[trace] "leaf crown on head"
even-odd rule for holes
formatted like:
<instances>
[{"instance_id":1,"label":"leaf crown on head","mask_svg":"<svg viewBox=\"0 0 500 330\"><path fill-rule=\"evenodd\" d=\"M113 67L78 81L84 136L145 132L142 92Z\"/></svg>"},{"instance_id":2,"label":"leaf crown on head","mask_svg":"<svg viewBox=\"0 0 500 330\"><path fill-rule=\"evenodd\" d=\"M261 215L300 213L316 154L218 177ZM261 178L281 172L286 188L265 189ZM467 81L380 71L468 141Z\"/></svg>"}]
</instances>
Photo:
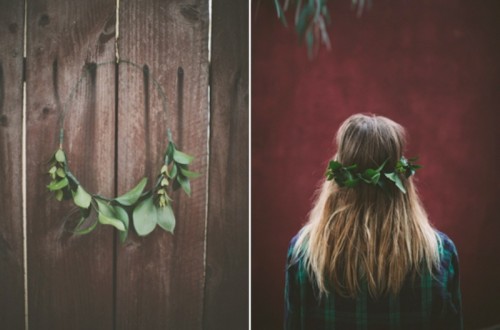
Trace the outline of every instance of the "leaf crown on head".
<instances>
[{"instance_id":1,"label":"leaf crown on head","mask_svg":"<svg viewBox=\"0 0 500 330\"><path fill-rule=\"evenodd\" d=\"M383 162L377 169L369 168L363 171L358 171L357 168L358 168L357 164L346 166L335 160L330 161L325 175L328 181L333 180L341 187L354 187L361 183L364 183L380 187L385 190L387 182L392 182L402 193L407 193L401 178L402 175L407 178L415 174L417 169L421 168L421 166L414 163L419 158L414 158L406 159L405 157L401 157L398 161L393 171L389 172L383 172L384 168L388 161L388 159Z\"/></svg>"}]
</instances>

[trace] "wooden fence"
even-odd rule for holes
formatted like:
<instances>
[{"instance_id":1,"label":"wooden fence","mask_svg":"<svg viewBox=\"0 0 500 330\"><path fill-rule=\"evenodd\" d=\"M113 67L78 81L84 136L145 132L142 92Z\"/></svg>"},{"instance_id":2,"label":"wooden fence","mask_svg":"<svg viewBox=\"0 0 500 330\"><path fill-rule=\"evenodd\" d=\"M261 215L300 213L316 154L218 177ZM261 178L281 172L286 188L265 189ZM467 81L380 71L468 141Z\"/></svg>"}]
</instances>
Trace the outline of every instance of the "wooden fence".
<instances>
[{"instance_id":1,"label":"wooden fence","mask_svg":"<svg viewBox=\"0 0 500 330\"><path fill-rule=\"evenodd\" d=\"M209 0L174 1L150 0L121 1L113 0L66 1L60 0L26 0L1 0L0 8L0 329L244 329L248 327L248 5L245 1L213 0L211 12ZM70 202L57 202L47 190L46 162L57 147L58 120L61 112L67 105L65 146L72 168L84 186L93 192L113 196L126 192L145 175L151 180L157 172L166 144L165 129L170 126L181 149L195 156L192 168L203 175L192 182L192 197L174 193L177 223L175 236L158 229L143 239L132 233L124 244L119 243L114 229L102 226L89 235L79 236L73 234L72 206ZM161 97L152 84L153 77L165 91L167 103L167 121L161 115ZM23 81L25 85L25 118L23 126ZM85 77L71 98L71 91L81 77ZM127 65L125 61L136 63L140 69ZM27 149L23 158L23 141Z\"/></svg>"}]
</instances>

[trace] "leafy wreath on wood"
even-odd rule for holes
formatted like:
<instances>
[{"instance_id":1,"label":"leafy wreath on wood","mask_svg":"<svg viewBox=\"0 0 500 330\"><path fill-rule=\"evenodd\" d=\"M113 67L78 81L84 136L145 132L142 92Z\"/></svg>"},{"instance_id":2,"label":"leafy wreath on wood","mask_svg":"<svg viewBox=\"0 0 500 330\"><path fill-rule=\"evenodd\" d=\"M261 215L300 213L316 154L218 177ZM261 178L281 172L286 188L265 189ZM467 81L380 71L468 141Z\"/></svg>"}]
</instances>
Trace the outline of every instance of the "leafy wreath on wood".
<instances>
[{"instance_id":1,"label":"leafy wreath on wood","mask_svg":"<svg viewBox=\"0 0 500 330\"><path fill-rule=\"evenodd\" d=\"M75 234L87 234L93 231L99 224L112 226L118 230L121 243L126 240L130 227L131 219L136 232L140 236L145 236L151 233L158 225L167 232L174 233L176 221L172 206L173 199L169 196L169 191L181 188L189 197L191 193L190 179L197 178L199 174L188 169L194 157L179 150L173 141L171 131L167 130L168 145L163 157L164 161L152 189L144 191L148 180L145 176L136 186L121 196L114 198L108 198L101 195L88 192L81 184L69 168L68 159L63 149L64 127L64 116L67 110L63 110L61 115L60 144L58 150L54 153L49 162L49 174L51 181L47 186L48 190L53 193L58 201L71 200L80 209L81 219L74 230ZM97 214L97 220L88 225L86 221L93 209ZM161 95L165 98L165 94L158 83L152 78ZM119 62L141 68L136 64L126 61ZM82 80L81 78L71 94L72 96ZM105 62L97 65L109 64L113 62ZM164 110L166 109L166 102L163 102Z\"/></svg>"}]
</instances>

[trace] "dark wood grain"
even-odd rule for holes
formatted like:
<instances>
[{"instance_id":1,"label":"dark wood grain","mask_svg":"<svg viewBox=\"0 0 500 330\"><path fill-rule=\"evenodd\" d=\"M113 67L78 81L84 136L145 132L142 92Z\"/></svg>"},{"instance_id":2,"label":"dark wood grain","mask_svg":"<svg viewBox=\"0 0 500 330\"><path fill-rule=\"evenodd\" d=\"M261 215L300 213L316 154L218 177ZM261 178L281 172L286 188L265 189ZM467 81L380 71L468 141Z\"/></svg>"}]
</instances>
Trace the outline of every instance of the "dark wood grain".
<instances>
[{"instance_id":1,"label":"dark wood grain","mask_svg":"<svg viewBox=\"0 0 500 330\"><path fill-rule=\"evenodd\" d=\"M225 0L214 0L213 5L212 35L211 90L210 161L207 245L207 269L204 316L204 329L244 329L248 327L248 169L248 47L248 2Z\"/></svg>"},{"instance_id":2,"label":"dark wood grain","mask_svg":"<svg viewBox=\"0 0 500 330\"><path fill-rule=\"evenodd\" d=\"M23 239L22 198L22 94L23 50L23 39L24 13L23 2L11 0L0 2L0 39L1 43L0 52L0 327L7 329L24 329Z\"/></svg>"},{"instance_id":3,"label":"dark wood grain","mask_svg":"<svg viewBox=\"0 0 500 330\"><path fill-rule=\"evenodd\" d=\"M94 64L114 60L115 1L94 0L74 3L63 1L36 0L28 2L27 99L27 160L28 274L29 324L32 329L112 329L113 309L112 281L113 277L113 230L102 226L89 236L75 236L71 232L78 217L71 202L58 203L45 188L49 180L46 174L48 160L58 146L58 118L67 101L69 110L65 122L66 136L64 145L73 171L88 191L109 196L114 194L114 132L115 113L114 80L115 74L114 65L98 66ZM73 98L69 99L70 92L83 75L83 81L76 90Z\"/></svg>"},{"instance_id":4,"label":"dark wood grain","mask_svg":"<svg viewBox=\"0 0 500 330\"><path fill-rule=\"evenodd\" d=\"M201 177L192 182L192 194L190 198L178 192L172 194L177 222L174 236L158 228L144 239L132 234L125 244L117 246L116 320L118 329L200 329L202 325L206 214L207 143L208 127L208 1L191 1L189 5L184 1L143 0L122 2L120 6L120 24L119 51L121 59L138 63L139 69L123 62L119 65L118 150L118 192L123 193L132 187L145 175L151 180L158 174L162 161L162 155L167 145L166 134L167 127L172 129L175 141L180 148L196 158L191 168L201 173ZM152 82L154 77L166 91L168 110L166 121L161 112L161 99Z\"/></svg>"}]
</instances>

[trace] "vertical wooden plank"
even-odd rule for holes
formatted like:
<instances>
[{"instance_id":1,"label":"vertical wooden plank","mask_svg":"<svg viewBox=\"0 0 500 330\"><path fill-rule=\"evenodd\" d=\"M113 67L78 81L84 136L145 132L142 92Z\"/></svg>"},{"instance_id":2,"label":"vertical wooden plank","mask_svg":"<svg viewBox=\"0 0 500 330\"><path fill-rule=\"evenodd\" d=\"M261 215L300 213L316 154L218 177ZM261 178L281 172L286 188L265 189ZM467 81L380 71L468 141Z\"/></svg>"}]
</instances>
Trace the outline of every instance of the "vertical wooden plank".
<instances>
[{"instance_id":1,"label":"vertical wooden plank","mask_svg":"<svg viewBox=\"0 0 500 330\"><path fill-rule=\"evenodd\" d=\"M22 198L22 101L23 44L24 8L22 1L10 0L0 2L0 39L2 46L0 50L0 324L2 328L11 329L22 329L24 325L23 237Z\"/></svg>"},{"instance_id":2,"label":"vertical wooden plank","mask_svg":"<svg viewBox=\"0 0 500 330\"><path fill-rule=\"evenodd\" d=\"M28 271L29 327L35 329L111 329L113 317L112 271L113 259L113 232L111 228L102 226L88 236L76 236L71 232L78 217L71 202L57 202L47 191L48 180L46 163L58 146L58 119L67 102L65 147L71 169L88 191L109 196L114 195L114 175L115 69L113 64L100 66L94 64L114 60L115 2L110 0L93 0L74 3L61 0L37 0L28 2L27 99L27 171ZM75 88L80 77L83 81ZM74 89L74 97L69 96Z\"/></svg>"},{"instance_id":3,"label":"vertical wooden plank","mask_svg":"<svg viewBox=\"0 0 500 330\"><path fill-rule=\"evenodd\" d=\"M173 194L177 223L174 236L158 228L148 236L141 239L132 233L125 245L117 245L117 329L200 329L202 324L206 211L208 100L208 0L186 1L139 0L120 3L119 58L139 64L139 69L123 62L119 65L118 150L118 193L131 189L144 175L152 179L159 173L167 143L165 131L168 127L172 129L175 141L181 149L197 157L191 168L201 173L201 177L192 182L192 194L190 198L178 192ZM154 77L166 92L168 109L167 120L161 114L161 98L153 86Z\"/></svg>"},{"instance_id":4,"label":"vertical wooden plank","mask_svg":"<svg viewBox=\"0 0 500 330\"><path fill-rule=\"evenodd\" d=\"M207 274L205 296L205 304L204 329L244 329L248 327L248 180L249 173L248 159L248 3L244 1L222 0L214 0L212 12L212 55L210 83L211 87L210 163L207 245Z\"/></svg>"}]
</instances>

